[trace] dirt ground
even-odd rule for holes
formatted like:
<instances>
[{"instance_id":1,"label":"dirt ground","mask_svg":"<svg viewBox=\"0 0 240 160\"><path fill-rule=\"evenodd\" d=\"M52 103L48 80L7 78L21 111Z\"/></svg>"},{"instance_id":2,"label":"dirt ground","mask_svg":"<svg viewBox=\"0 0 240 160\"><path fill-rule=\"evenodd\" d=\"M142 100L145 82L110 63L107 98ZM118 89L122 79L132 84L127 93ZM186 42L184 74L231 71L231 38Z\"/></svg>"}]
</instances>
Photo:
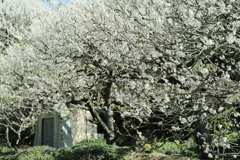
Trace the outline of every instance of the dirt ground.
<instances>
[{"instance_id":1,"label":"dirt ground","mask_svg":"<svg viewBox=\"0 0 240 160\"><path fill-rule=\"evenodd\" d=\"M186 157L175 155L172 156L161 154L162 153L155 155L150 155L147 157L140 157L140 156L136 158L135 159L133 155L132 155L133 157L131 158L132 157L127 157L124 159L129 160L200 160L197 158L192 158Z\"/></svg>"},{"instance_id":2,"label":"dirt ground","mask_svg":"<svg viewBox=\"0 0 240 160\"><path fill-rule=\"evenodd\" d=\"M181 157L165 156L167 157L141 157L133 159L128 159L131 160L200 160L196 158Z\"/></svg>"}]
</instances>

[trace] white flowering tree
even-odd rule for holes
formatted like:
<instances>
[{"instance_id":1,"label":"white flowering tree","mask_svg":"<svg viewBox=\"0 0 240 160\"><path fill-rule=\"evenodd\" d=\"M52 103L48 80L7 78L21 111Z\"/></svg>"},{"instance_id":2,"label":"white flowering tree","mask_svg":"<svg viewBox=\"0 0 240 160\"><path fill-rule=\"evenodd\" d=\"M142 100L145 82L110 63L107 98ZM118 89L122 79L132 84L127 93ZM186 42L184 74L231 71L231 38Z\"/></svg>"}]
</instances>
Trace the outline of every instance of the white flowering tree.
<instances>
[{"instance_id":1,"label":"white flowering tree","mask_svg":"<svg viewBox=\"0 0 240 160\"><path fill-rule=\"evenodd\" d=\"M133 137L133 130L137 133L140 139L145 140L150 137L175 139L184 140L193 135L197 144L201 157L207 159L222 157L238 157L239 112L239 73L240 69L239 48L240 43L239 30L240 23L238 9L240 1L230 0L213 0L209 1L181 0L164 0L160 1L150 0L135 1L123 0L98 0L94 1L73 1L73 4L67 7L60 7L59 10L51 11L34 22L23 40L28 43L25 49L28 61L33 65L32 69L25 69L23 73L30 76L24 76L25 84L32 87L33 94L42 100L42 104L50 106L59 103L68 103L87 105L104 129L109 143L114 143L117 134L122 134ZM144 129L150 129L151 133L145 133ZM103 115L97 114L100 109ZM114 115L120 115L117 120Z\"/></svg>"},{"instance_id":2,"label":"white flowering tree","mask_svg":"<svg viewBox=\"0 0 240 160\"><path fill-rule=\"evenodd\" d=\"M1 19L0 26L0 30L1 34L0 38L0 43L1 53L4 53L7 47L12 45L17 42L18 43L20 43L22 38L22 32L26 30L26 26L28 26L31 22L33 17L34 17L42 12L43 5L41 0L33 0L27 1L23 0L19 1L2 0L0 3L0 21Z\"/></svg>"},{"instance_id":3,"label":"white flowering tree","mask_svg":"<svg viewBox=\"0 0 240 160\"><path fill-rule=\"evenodd\" d=\"M23 50L28 50L23 48L25 48L26 44L23 40L26 32L29 32L29 27L32 22L36 16L40 16L46 8L41 1L33 0L32 1L26 0L4 0L0 2L0 61L1 65L0 70L1 77L0 82L0 115L0 125L5 133L6 139L9 146L13 146L18 144L22 138L29 138L21 136L28 128L34 126L35 120L41 109L38 98L36 93L26 81L25 78L32 75L31 74L32 71L36 70L37 65L31 61L27 58L29 55L24 54ZM29 53L30 50L26 51Z\"/></svg>"}]
</instances>

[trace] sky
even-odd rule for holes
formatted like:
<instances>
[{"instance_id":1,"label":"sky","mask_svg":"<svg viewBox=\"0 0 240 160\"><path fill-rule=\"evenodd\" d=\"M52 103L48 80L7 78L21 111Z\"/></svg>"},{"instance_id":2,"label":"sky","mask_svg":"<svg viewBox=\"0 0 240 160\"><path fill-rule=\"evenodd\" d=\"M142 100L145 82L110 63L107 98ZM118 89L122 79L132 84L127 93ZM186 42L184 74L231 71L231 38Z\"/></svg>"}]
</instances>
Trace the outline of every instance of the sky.
<instances>
[{"instance_id":1,"label":"sky","mask_svg":"<svg viewBox=\"0 0 240 160\"><path fill-rule=\"evenodd\" d=\"M62 2L62 3L71 4L71 1L69 0L50 0L50 2L51 2L55 5L56 5ZM49 6L54 7L50 4L52 3L46 2L46 0L44 2L44 4L45 4Z\"/></svg>"},{"instance_id":2,"label":"sky","mask_svg":"<svg viewBox=\"0 0 240 160\"><path fill-rule=\"evenodd\" d=\"M54 3L64 2L65 3L71 3L71 1L69 0L53 0Z\"/></svg>"}]
</instances>

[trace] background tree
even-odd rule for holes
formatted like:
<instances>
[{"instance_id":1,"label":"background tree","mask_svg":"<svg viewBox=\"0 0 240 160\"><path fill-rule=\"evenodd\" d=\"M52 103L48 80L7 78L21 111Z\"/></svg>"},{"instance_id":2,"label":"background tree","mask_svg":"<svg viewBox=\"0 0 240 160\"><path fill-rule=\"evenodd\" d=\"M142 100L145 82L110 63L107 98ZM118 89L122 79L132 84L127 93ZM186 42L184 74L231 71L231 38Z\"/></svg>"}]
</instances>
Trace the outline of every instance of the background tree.
<instances>
[{"instance_id":1,"label":"background tree","mask_svg":"<svg viewBox=\"0 0 240 160\"><path fill-rule=\"evenodd\" d=\"M36 91L33 95L33 90L31 89L31 85L24 80L28 77L32 77L31 74L32 71L36 70L36 63L33 67L33 62L28 60L27 56L23 51L26 46L26 44L23 39L25 33L29 32L29 26L32 22L36 16L40 16L43 12L45 8L41 1L25 1L5 0L1 1L0 8L0 33L0 60L1 64L0 71L1 75L0 84L0 93L1 91L0 100L0 114L1 112L0 123L1 127L3 127L6 133L6 139L9 146L13 146L18 144L21 139L28 138L28 136L22 138L22 133L28 128L34 126L35 120L41 109L39 106L39 101L36 95ZM26 52L30 52L29 50Z\"/></svg>"}]
</instances>

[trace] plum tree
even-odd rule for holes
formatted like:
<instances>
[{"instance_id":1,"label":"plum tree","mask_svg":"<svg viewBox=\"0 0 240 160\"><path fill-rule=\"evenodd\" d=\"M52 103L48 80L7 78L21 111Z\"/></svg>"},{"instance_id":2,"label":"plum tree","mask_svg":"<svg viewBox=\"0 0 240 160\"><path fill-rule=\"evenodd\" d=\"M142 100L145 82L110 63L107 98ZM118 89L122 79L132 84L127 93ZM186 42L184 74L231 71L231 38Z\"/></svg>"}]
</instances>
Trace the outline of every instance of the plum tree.
<instances>
[{"instance_id":1,"label":"plum tree","mask_svg":"<svg viewBox=\"0 0 240 160\"><path fill-rule=\"evenodd\" d=\"M111 0L79 1L75 0L72 5L49 11L45 16L40 16L32 24L24 38L24 42L28 42L25 48L26 57L32 64L34 69L24 70L26 74L31 72L31 76L22 76L30 81L26 85L31 82L31 89L41 100L43 106L53 106L58 103L86 105L105 130L108 143L114 143L117 133L133 137L131 130L135 130L141 140L147 140L149 135L157 137L165 134L168 138L184 140L193 134L202 158L208 159L234 156L239 157L237 140L239 129L238 120L239 112L239 73L240 69L239 48L240 43L239 34L240 18L238 13L239 1L231 0L208 1L182 0L136 0L132 1L126 0ZM144 133L144 127L153 126L149 134ZM104 112L105 118L99 116L97 112L100 108ZM118 114L121 119L117 119L113 114Z\"/></svg>"},{"instance_id":2,"label":"plum tree","mask_svg":"<svg viewBox=\"0 0 240 160\"><path fill-rule=\"evenodd\" d=\"M35 16L39 16L44 12L45 8L41 1L34 0L30 1L5 0L0 2L0 60L1 64L0 71L1 75L0 84L0 90L1 94L0 97L1 101L0 106L0 111L1 115L0 120L0 126L5 128L6 134L6 138L9 146L13 145L18 144L21 139L21 134L29 127L33 126L37 115L38 115L41 109L38 105L38 101L36 97L36 93L32 94L30 90L30 86L26 85L24 79L31 75L30 70L36 66L34 63L34 67L31 62L27 60L26 55L15 52L25 49L25 43L23 37L28 30L30 25L34 19ZM16 133L17 137L13 142L11 139L10 132Z\"/></svg>"}]
</instances>

